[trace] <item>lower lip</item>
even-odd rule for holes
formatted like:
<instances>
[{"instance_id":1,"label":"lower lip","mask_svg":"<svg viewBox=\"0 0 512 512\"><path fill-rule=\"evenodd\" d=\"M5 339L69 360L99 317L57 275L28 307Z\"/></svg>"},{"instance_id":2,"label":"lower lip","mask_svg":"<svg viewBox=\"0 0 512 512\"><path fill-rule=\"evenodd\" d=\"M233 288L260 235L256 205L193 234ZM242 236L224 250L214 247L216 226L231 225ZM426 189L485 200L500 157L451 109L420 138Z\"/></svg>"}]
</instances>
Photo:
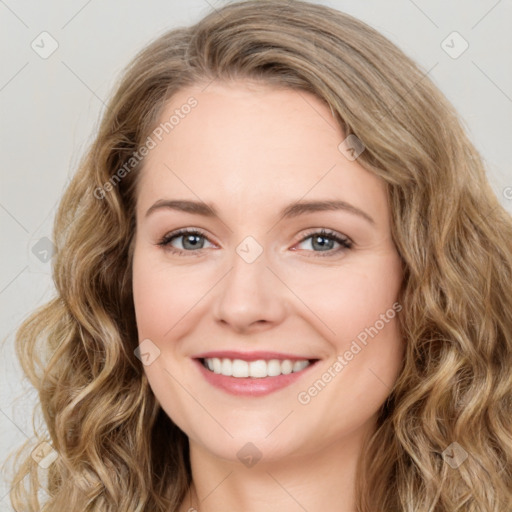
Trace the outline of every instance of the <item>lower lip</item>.
<instances>
[{"instance_id":1,"label":"lower lip","mask_svg":"<svg viewBox=\"0 0 512 512\"><path fill-rule=\"evenodd\" d=\"M312 363L303 370L285 375L281 375L273 377L255 378L237 378L215 373L205 368L200 360L194 360L205 379L212 385L224 391L233 395L254 397L266 395L284 388L295 382L299 379L312 367L316 364L316 361Z\"/></svg>"}]
</instances>

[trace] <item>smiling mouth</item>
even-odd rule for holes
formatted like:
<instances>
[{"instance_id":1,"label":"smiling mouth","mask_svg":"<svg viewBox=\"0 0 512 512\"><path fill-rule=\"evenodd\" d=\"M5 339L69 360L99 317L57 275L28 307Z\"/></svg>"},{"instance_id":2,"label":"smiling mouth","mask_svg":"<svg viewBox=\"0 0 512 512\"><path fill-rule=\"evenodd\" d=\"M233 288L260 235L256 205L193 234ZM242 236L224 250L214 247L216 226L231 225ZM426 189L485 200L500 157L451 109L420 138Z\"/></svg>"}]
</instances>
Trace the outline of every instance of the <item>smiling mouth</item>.
<instances>
[{"instance_id":1,"label":"smiling mouth","mask_svg":"<svg viewBox=\"0 0 512 512\"><path fill-rule=\"evenodd\" d=\"M253 378L258 379L270 377L276 377L300 372L316 362L316 359L293 360L289 359L268 359L270 360L260 359L252 361L247 361L240 359L218 358L200 358L199 360L204 367L212 373L228 377L241 378Z\"/></svg>"}]
</instances>

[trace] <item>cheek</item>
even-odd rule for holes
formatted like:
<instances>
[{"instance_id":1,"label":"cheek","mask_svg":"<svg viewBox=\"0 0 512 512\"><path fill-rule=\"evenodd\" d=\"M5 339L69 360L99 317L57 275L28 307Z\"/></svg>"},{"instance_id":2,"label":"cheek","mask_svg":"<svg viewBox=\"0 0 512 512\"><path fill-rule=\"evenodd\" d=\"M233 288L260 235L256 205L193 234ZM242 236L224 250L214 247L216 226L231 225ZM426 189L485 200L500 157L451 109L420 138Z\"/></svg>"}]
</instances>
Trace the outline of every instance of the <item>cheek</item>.
<instances>
[{"instance_id":1,"label":"cheek","mask_svg":"<svg viewBox=\"0 0 512 512\"><path fill-rule=\"evenodd\" d=\"M304 385L298 400L309 414L316 411L320 417L330 409L340 422L346 422L348 417L361 420L376 412L388 396L398 375L403 359L404 345L399 327L398 316L402 308L397 299L402 281L402 272L398 257L391 256L379 258L358 267L335 272L324 288L324 293L319 295L317 286L314 294L309 295L310 305L331 331L325 335L333 350L332 357L314 373ZM337 414L332 411L332 403L338 403Z\"/></svg>"},{"instance_id":2,"label":"cheek","mask_svg":"<svg viewBox=\"0 0 512 512\"><path fill-rule=\"evenodd\" d=\"M399 288L399 281L389 274L375 274L371 272L363 276L359 275L353 275L344 280L344 291L334 295L330 301L332 305L327 313L336 333L336 339L344 342L358 338L364 341L366 332L375 328L379 331L390 330L387 328L396 322L397 299Z\"/></svg>"},{"instance_id":3,"label":"cheek","mask_svg":"<svg viewBox=\"0 0 512 512\"><path fill-rule=\"evenodd\" d=\"M403 340L400 332L398 318L402 307L397 301L402 279L402 271L398 255L390 253L358 261L357 265L335 269L328 277L324 277L313 286L311 280L305 283L300 293L309 307L323 322L316 322L332 349L328 362L319 369L307 384L312 386L317 378L329 384L330 392L322 393L323 398L316 401L328 405L327 397L342 397L352 403L365 403L371 408L380 404L389 393L397 376L403 357ZM316 390L312 390L312 396L316 396ZM323 389L320 382L317 389Z\"/></svg>"},{"instance_id":4,"label":"cheek","mask_svg":"<svg viewBox=\"0 0 512 512\"><path fill-rule=\"evenodd\" d=\"M173 311L176 304L168 302L174 298L172 294L167 293L167 284L166 279L157 279L158 275L148 265L134 263L133 272L133 295L139 338L159 338L161 333L166 329L171 328L168 311ZM176 298L173 299L177 302Z\"/></svg>"},{"instance_id":5,"label":"cheek","mask_svg":"<svg viewBox=\"0 0 512 512\"><path fill-rule=\"evenodd\" d=\"M175 269L158 261L151 252L134 249L132 284L139 342L149 339L152 343L149 350L152 360L149 365L144 365L144 370L154 395L168 416L184 430L189 431L194 421L194 411L190 407L188 395L184 394L179 383L185 380L179 373L179 362L182 357L179 340L185 322L179 320L184 318L197 298L191 290L195 290L192 275L187 276L188 271L179 268ZM172 337L175 343L166 343Z\"/></svg>"},{"instance_id":6,"label":"cheek","mask_svg":"<svg viewBox=\"0 0 512 512\"><path fill-rule=\"evenodd\" d=\"M359 335L364 338L365 329L370 328L375 325L379 331L386 331L391 335L393 324L396 324L396 309L402 309L396 302L402 281L402 271L398 255L390 252L389 254L362 258L353 264L320 271L310 271L306 279L303 273L300 278L289 276L289 282L293 284L293 289L305 304L315 315L319 321L315 321L323 336L325 336L337 350L344 350L347 344Z\"/></svg>"},{"instance_id":7,"label":"cheek","mask_svg":"<svg viewBox=\"0 0 512 512\"><path fill-rule=\"evenodd\" d=\"M188 314L193 306L208 289L203 276L193 271L192 267L178 266L174 268L170 265L161 262L142 252L139 256L135 250L133 265L133 294L137 324L140 337L157 339L161 340L168 335L169 330Z\"/></svg>"}]
</instances>

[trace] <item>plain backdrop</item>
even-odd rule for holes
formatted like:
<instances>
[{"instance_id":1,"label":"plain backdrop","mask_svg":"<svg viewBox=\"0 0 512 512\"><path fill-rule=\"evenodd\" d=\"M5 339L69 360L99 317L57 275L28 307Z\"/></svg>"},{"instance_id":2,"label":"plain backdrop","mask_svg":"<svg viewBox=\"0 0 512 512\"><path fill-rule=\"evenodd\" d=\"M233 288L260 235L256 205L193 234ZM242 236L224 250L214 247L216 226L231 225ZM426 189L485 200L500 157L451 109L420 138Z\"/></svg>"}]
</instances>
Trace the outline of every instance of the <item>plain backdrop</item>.
<instances>
[{"instance_id":1,"label":"plain backdrop","mask_svg":"<svg viewBox=\"0 0 512 512\"><path fill-rule=\"evenodd\" d=\"M2 53L0 76L1 169L0 224L2 243L0 274L0 425L0 463L10 451L33 435L31 416L37 396L21 373L13 348L15 330L28 313L52 297L53 289L51 274L52 223L57 204L85 149L93 136L106 101L121 70L144 45L169 29L190 24L226 2L210 0L153 0L129 3L119 0L60 0L51 2L0 0L0 46ZM393 41L417 62L456 107L473 141L486 162L492 187L506 209L512 213L512 172L511 167L512 125L512 0L364 0L317 1L348 13L368 23ZM11 510L8 497L9 485L4 475L0 490L0 510Z\"/></svg>"}]
</instances>

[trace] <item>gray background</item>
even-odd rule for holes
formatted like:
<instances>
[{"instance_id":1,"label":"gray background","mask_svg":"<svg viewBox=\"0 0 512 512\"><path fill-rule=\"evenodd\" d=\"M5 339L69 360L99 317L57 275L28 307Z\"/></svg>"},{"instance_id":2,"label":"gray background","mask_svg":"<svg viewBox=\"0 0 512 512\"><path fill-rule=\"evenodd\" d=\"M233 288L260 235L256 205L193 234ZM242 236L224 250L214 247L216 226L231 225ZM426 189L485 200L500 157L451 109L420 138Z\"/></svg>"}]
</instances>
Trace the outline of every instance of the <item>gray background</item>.
<instances>
[{"instance_id":1,"label":"gray background","mask_svg":"<svg viewBox=\"0 0 512 512\"><path fill-rule=\"evenodd\" d=\"M32 435L31 412L37 396L22 376L13 349L14 331L26 315L51 297L53 289L50 273L52 221L58 201L94 131L119 72L143 45L170 28L190 24L225 2L209 0L132 2L89 0L57 1L49 2L0 0L0 39L3 63L0 70L1 169L0 220L2 243L0 274L0 434L0 462L4 461L9 451ZM474 142L486 161L490 182L504 207L512 214L512 171L510 166L512 134L512 0L433 0L365 0L334 0L318 2L347 12L370 24L393 41L420 64L458 110ZM0 484L0 510L11 510L8 498L8 485L5 481ZM59 46L49 57L52 44Z\"/></svg>"}]
</instances>

